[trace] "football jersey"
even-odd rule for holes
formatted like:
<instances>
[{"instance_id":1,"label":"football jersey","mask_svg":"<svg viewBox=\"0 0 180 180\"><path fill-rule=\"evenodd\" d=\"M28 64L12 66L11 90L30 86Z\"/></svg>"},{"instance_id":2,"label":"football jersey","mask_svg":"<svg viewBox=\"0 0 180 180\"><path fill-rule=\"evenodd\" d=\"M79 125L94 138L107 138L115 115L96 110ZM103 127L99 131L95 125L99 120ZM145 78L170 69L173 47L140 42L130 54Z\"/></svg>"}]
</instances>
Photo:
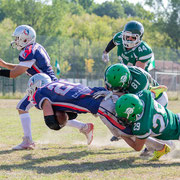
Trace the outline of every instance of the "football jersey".
<instances>
[{"instance_id":1,"label":"football jersey","mask_svg":"<svg viewBox=\"0 0 180 180\"><path fill-rule=\"evenodd\" d=\"M120 32L114 35L113 40L114 43L117 47L117 55L121 63L135 66L137 61L139 61L143 63L147 62L151 59L153 55L152 50L144 41L141 41L141 43L135 47L131 49L127 50L123 45L122 38L122 32Z\"/></svg>"},{"instance_id":2,"label":"football jersey","mask_svg":"<svg viewBox=\"0 0 180 180\"><path fill-rule=\"evenodd\" d=\"M42 45L38 44L39 43L35 43L30 45L29 45L24 48L20 53L19 56L19 60L20 62L24 62L32 60L35 60L35 63L27 70L27 74L31 75L31 76L38 73L44 73L48 75L49 75L52 80L53 81L57 80L57 79L55 75L51 65L50 64L50 58L47 52Z\"/></svg>"},{"instance_id":3,"label":"football jersey","mask_svg":"<svg viewBox=\"0 0 180 180\"><path fill-rule=\"evenodd\" d=\"M149 80L151 76L145 71L141 68L140 68L133 66L128 66L128 68L131 74L131 77L129 87L126 88L126 90L130 93L135 93L133 94L140 92L138 91L149 89L150 82L149 81Z\"/></svg>"},{"instance_id":4,"label":"football jersey","mask_svg":"<svg viewBox=\"0 0 180 180\"><path fill-rule=\"evenodd\" d=\"M42 109L42 103L46 98L50 101L52 105L54 110L67 111L75 112L80 113L89 113L96 114L98 111L99 106L104 97L99 97L101 98L95 99L93 98L93 94L98 91L107 91L106 89L102 87L98 87L90 88L82 85L78 83L71 83L62 79L57 81L56 81L49 84L43 87L38 89L33 96L34 103L35 105L38 109Z\"/></svg>"},{"instance_id":5,"label":"football jersey","mask_svg":"<svg viewBox=\"0 0 180 180\"><path fill-rule=\"evenodd\" d=\"M152 98L151 93L151 92L147 90L143 90L145 91L142 91L137 94L142 102L144 107L142 113L138 118L134 124L133 122L133 134L138 137L136 138L143 139L147 138L150 136L155 137L159 139L166 140L177 140L179 139L180 131L180 125L178 115L165 108Z\"/></svg>"}]
</instances>

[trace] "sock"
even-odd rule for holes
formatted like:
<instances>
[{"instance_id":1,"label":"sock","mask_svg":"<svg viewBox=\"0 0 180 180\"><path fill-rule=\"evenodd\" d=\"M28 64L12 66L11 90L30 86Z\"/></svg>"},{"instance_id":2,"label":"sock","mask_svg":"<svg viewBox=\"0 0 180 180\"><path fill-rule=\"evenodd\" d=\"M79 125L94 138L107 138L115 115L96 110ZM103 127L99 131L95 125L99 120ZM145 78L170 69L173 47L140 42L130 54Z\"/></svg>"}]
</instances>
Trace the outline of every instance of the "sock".
<instances>
[{"instance_id":1,"label":"sock","mask_svg":"<svg viewBox=\"0 0 180 180\"><path fill-rule=\"evenodd\" d=\"M32 140L31 127L31 119L29 113L23 113L25 114L20 114L21 123L23 128L24 136L28 136L30 139L31 140Z\"/></svg>"},{"instance_id":2,"label":"sock","mask_svg":"<svg viewBox=\"0 0 180 180\"><path fill-rule=\"evenodd\" d=\"M145 144L148 150L152 151L157 150L158 150L158 151L163 149L164 148L164 144L166 143L163 143L151 137L148 137Z\"/></svg>"},{"instance_id":3,"label":"sock","mask_svg":"<svg viewBox=\"0 0 180 180\"><path fill-rule=\"evenodd\" d=\"M66 125L67 126L74 127L80 130L82 128L86 125L86 124L79 121L75 119L71 120L69 120Z\"/></svg>"}]
</instances>

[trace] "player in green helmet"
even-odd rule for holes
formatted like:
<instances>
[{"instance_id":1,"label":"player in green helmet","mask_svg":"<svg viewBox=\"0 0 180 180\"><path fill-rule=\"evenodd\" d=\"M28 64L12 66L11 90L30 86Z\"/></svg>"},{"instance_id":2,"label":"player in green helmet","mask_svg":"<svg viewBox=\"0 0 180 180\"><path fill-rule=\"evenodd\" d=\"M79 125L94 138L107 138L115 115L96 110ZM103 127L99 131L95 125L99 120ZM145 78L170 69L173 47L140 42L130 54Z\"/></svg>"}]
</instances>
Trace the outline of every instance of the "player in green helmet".
<instances>
[{"instance_id":1,"label":"player in green helmet","mask_svg":"<svg viewBox=\"0 0 180 180\"><path fill-rule=\"evenodd\" d=\"M147 90L143 90L136 95L138 96L131 95L131 99L128 93L122 96L117 100L116 105L116 112L119 119L125 123L127 122L132 124L132 129L133 133L136 137L135 141L126 137L122 138L133 148L137 151L140 151L143 147L145 142L148 137L154 137L158 139L165 140L179 140L180 136L180 114L175 114L166 108L164 107L152 98L151 92ZM137 106L141 106L142 110L141 112L136 110L136 105L133 110L131 104L136 104L137 100L137 99L142 102ZM131 120L131 114L132 114L136 117L135 120ZM158 154L156 151L156 157L162 156L161 155L160 151ZM165 148L164 151L168 152L170 148ZM127 98L126 104L125 102L124 104L124 99L126 99ZM129 109L130 107L132 111L127 110ZM156 160L155 157L154 160Z\"/></svg>"},{"instance_id":2,"label":"player in green helmet","mask_svg":"<svg viewBox=\"0 0 180 180\"><path fill-rule=\"evenodd\" d=\"M142 40L142 39L144 32L144 28L142 24L140 22L136 21L129 21L125 26L122 32L118 32L108 44L104 51L103 50L102 60L107 63L109 60L109 53L116 45L117 47L117 55L120 62L126 65L131 65L135 66L140 67L147 70L150 63L154 57L152 50L148 45L147 43Z\"/></svg>"},{"instance_id":3,"label":"player in green helmet","mask_svg":"<svg viewBox=\"0 0 180 180\"><path fill-rule=\"evenodd\" d=\"M119 98L116 103L115 108L116 112L118 116L121 120L123 123L124 121L126 125L134 123L137 119L139 114L140 115L142 113L143 109L143 105L139 98L136 95L132 94L126 94L124 97L124 95ZM127 120L128 118L128 122Z\"/></svg>"},{"instance_id":4,"label":"player in green helmet","mask_svg":"<svg viewBox=\"0 0 180 180\"><path fill-rule=\"evenodd\" d=\"M162 106L167 106L168 102L168 98L166 92L162 92L166 90L164 85L159 87L161 88L157 88L155 87L159 85L152 77L149 73L142 69L135 66L127 66L123 64L119 63L110 66L106 69L104 77L105 80L105 84L108 90L113 90L111 91L116 92L131 93L135 94L142 90L148 90L156 88L155 90L156 91L152 90L154 92L154 96L155 100L159 102ZM113 137L112 136L111 141L117 141L118 139L119 138Z\"/></svg>"},{"instance_id":5,"label":"player in green helmet","mask_svg":"<svg viewBox=\"0 0 180 180\"><path fill-rule=\"evenodd\" d=\"M118 88L119 90L124 91L122 90L129 87L129 86L131 75L129 70L128 67L124 65L119 63L120 64L115 64L107 68L106 72L105 73L105 80L106 86L110 89L114 89Z\"/></svg>"},{"instance_id":6,"label":"player in green helmet","mask_svg":"<svg viewBox=\"0 0 180 180\"><path fill-rule=\"evenodd\" d=\"M135 94L142 90L150 90L150 85L151 86L154 86L151 90L153 92L153 96L161 105L166 106L167 106L168 102L168 98L166 92L163 91L167 90L165 86L161 86L155 87L159 84L151 77L151 75L142 69L134 66L127 66L123 64L119 63L118 63L108 67L105 72L105 82L107 89L112 90L112 91L117 93L121 92L126 93L131 93ZM153 152L153 148L146 148L145 149L141 154L141 155L145 155L151 153L151 149L152 149ZM110 140L113 141L117 141L121 138L113 136ZM173 145L172 141L166 141L162 142L165 144L166 143L170 145L170 146L174 146ZM152 142L149 144L154 144L152 138Z\"/></svg>"},{"instance_id":7,"label":"player in green helmet","mask_svg":"<svg viewBox=\"0 0 180 180\"><path fill-rule=\"evenodd\" d=\"M110 66L106 69L104 77L105 81L105 84L108 90L111 90L117 92L133 93L134 94L138 93L139 91L147 89L147 90L154 89L152 90L153 92L155 88L152 88L159 85L152 77L150 74L141 68L140 68L133 66L127 66L123 64L119 63L118 63ZM165 86L160 86L160 89L156 88L156 97L154 97L161 105L166 106L167 106L168 102L168 98L166 93L162 91L166 90L165 89Z\"/></svg>"}]
</instances>

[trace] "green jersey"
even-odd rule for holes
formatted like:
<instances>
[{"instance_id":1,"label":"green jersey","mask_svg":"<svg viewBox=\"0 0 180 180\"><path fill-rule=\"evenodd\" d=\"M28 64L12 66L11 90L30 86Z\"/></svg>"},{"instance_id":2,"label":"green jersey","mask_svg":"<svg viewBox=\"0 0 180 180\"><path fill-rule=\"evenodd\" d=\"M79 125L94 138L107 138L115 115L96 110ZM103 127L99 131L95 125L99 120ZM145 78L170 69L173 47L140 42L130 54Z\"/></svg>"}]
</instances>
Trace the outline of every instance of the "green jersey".
<instances>
[{"instance_id":1,"label":"green jersey","mask_svg":"<svg viewBox=\"0 0 180 180\"><path fill-rule=\"evenodd\" d=\"M151 93L151 92L147 90L143 90L137 94L141 100L144 106L143 112L142 113L138 118L135 123L133 123L132 129L135 136L140 139L145 139L149 137L150 136L155 137L159 139L166 140L179 140L180 132L180 123L179 116L176 114L165 108L152 98Z\"/></svg>"},{"instance_id":2,"label":"green jersey","mask_svg":"<svg viewBox=\"0 0 180 180\"><path fill-rule=\"evenodd\" d=\"M126 89L128 93L132 93L135 94L139 92L140 91L144 90L149 89L150 85L153 80L150 74L145 71L141 68L139 68L135 66L128 66L128 68L131 74L130 84L128 88L127 86L127 89Z\"/></svg>"},{"instance_id":3,"label":"green jersey","mask_svg":"<svg viewBox=\"0 0 180 180\"><path fill-rule=\"evenodd\" d=\"M117 55L120 60L120 62L126 65L131 65L135 66L137 61L140 61L144 63L149 61L153 56L153 54L151 48L143 41L141 41L141 43L135 47L131 49L127 50L123 45L122 38L122 32L118 32L113 38L113 41L116 46L117 44Z\"/></svg>"}]
</instances>

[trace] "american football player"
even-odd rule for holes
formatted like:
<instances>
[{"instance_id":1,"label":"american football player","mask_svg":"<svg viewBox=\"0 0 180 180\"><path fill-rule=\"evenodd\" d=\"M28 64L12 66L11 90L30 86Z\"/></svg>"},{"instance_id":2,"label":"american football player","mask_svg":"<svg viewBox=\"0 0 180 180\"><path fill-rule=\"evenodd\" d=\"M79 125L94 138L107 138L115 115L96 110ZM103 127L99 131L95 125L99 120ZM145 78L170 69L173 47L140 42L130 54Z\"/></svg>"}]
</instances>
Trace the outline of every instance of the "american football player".
<instances>
[{"instance_id":1,"label":"american football player","mask_svg":"<svg viewBox=\"0 0 180 180\"><path fill-rule=\"evenodd\" d=\"M105 72L105 78L104 76L106 87L111 90L117 92L131 93L135 94L142 90L150 90L155 93L151 94L155 100L165 107L167 106L168 102L168 97L166 92L166 87L164 86L158 86L159 84L154 80L150 74L141 68L134 66L127 66L123 64L118 63L108 67ZM148 149L147 146L141 154L142 155L146 155L150 153L150 149L153 151L153 147ZM113 136L110 141L117 141L120 139L117 137ZM162 143L167 143L172 146L173 146L173 142L171 141L167 141ZM150 140L152 140L151 144L153 144L153 139Z\"/></svg>"},{"instance_id":2,"label":"american football player","mask_svg":"<svg viewBox=\"0 0 180 180\"><path fill-rule=\"evenodd\" d=\"M131 124L133 133L136 137L135 141L124 136L123 138L129 145L137 151L141 150L148 137L154 137L158 139L165 140L179 140L180 134L180 114L175 114L163 106L153 99L151 92L147 90L142 90L137 95L131 94L126 94L122 96L117 100L116 105L116 110L118 118L126 124ZM163 150L158 152L155 151L155 155L153 160L155 160L160 157L161 157L162 153L168 153L170 150L168 146L164 146Z\"/></svg>"},{"instance_id":3,"label":"american football player","mask_svg":"<svg viewBox=\"0 0 180 180\"><path fill-rule=\"evenodd\" d=\"M166 92L162 92L166 90L166 86L159 86L158 82L152 78L152 76L147 72L141 68L134 66L127 66L123 64L119 63L110 66L106 69L104 77L106 87L110 90L117 92L120 92L131 93L135 94L142 90L146 90L156 91L154 99L164 106L167 106L168 102L168 97ZM157 90L157 86L159 87Z\"/></svg>"},{"instance_id":4,"label":"american football player","mask_svg":"<svg viewBox=\"0 0 180 180\"><path fill-rule=\"evenodd\" d=\"M17 48L20 52L19 57L19 64L16 64L8 63L0 59L0 66L5 68L7 69L0 69L0 76L2 76L10 78L15 78L19 76L24 73L25 73L31 76L35 74L41 73L45 73L49 77L49 81L53 81L57 80L56 76L50 63L50 58L47 52L42 45L38 44L36 41L36 34L35 30L31 27L27 25L19 25L15 30L12 35L14 37L14 41L11 44L13 48ZM28 97L26 96L17 104L17 109L19 113L24 134L23 141L22 143L12 148L15 150L28 149L34 149L35 145L35 144L32 139L31 128L31 121L30 116L28 112L29 110L33 105L33 104L28 101ZM75 120L68 123L67 124L67 125L78 128L82 133L84 133L87 138L88 138L88 145L92 139L92 137L88 135L93 129L93 125L94 124L90 123L85 124Z\"/></svg>"},{"instance_id":5,"label":"american football player","mask_svg":"<svg viewBox=\"0 0 180 180\"><path fill-rule=\"evenodd\" d=\"M147 43L142 40L142 39L144 32L144 28L142 24L140 22L136 21L129 21L125 26L122 32L118 32L108 44L103 53L102 58L103 62L108 62L109 60L109 53L116 45L117 47L117 55L120 62L126 65L131 65L135 66L140 67L147 70L150 63L150 60L155 57L154 56L152 50L148 45Z\"/></svg>"},{"instance_id":6,"label":"american football player","mask_svg":"<svg viewBox=\"0 0 180 180\"><path fill-rule=\"evenodd\" d=\"M113 135L118 137L122 135L132 137L132 131L131 127L123 125L117 118L115 108L115 103L119 97L117 95L113 95L112 92L103 87L96 87L92 88L82 85L78 83L73 83L66 81L62 79L48 84L45 82L43 72L41 77L37 79L43 83L40 84L47 84L40 88L37 85L36 75L30 78L27 90L30 100L34 103L36 108L43 110L44 118L46 124L50 129L57 130L61 129L59 123L56 118L55 113L57 110L60 111L76 113L90 113L99 117L102 121L109 129ZM157 142L156 149L157 151L162 149L165 146L161 143ZM106 95L95 98L98 91L102 92L102 91L106 92ZM148 139L147 142L148 144Z\"/></svg>"}]
</instances>

